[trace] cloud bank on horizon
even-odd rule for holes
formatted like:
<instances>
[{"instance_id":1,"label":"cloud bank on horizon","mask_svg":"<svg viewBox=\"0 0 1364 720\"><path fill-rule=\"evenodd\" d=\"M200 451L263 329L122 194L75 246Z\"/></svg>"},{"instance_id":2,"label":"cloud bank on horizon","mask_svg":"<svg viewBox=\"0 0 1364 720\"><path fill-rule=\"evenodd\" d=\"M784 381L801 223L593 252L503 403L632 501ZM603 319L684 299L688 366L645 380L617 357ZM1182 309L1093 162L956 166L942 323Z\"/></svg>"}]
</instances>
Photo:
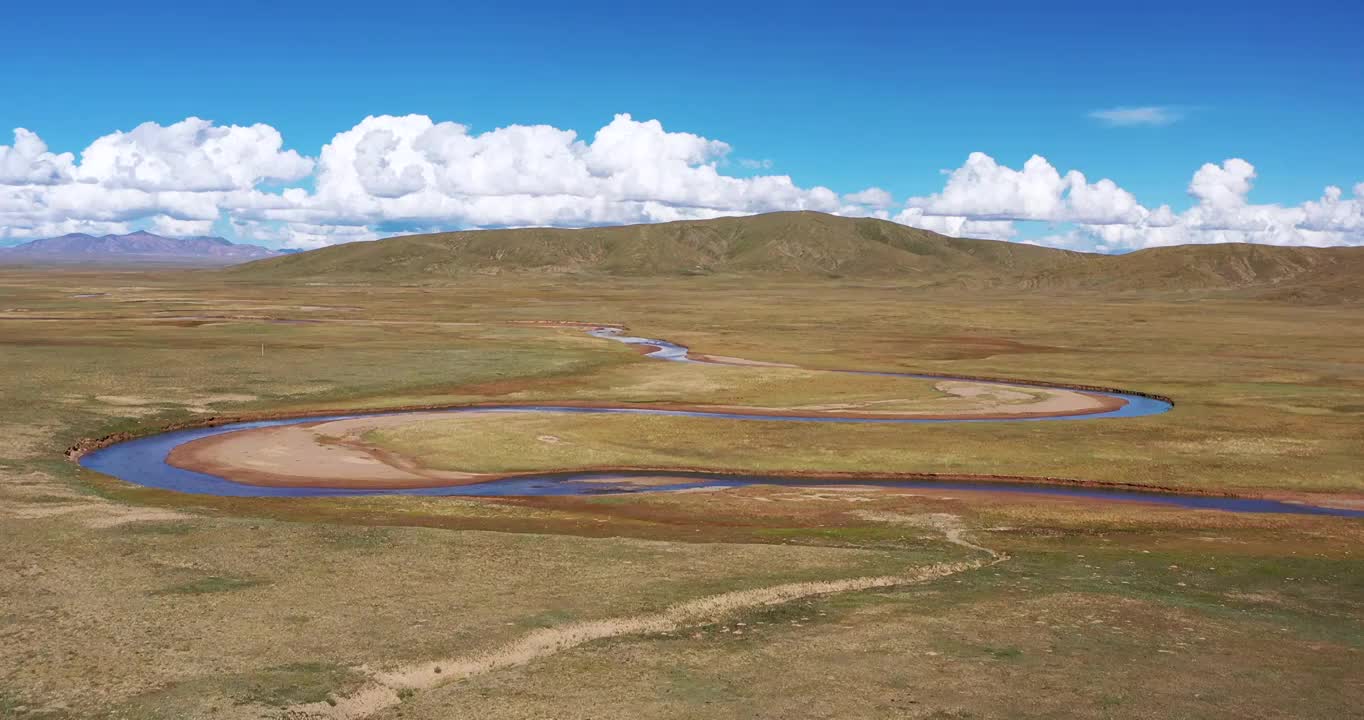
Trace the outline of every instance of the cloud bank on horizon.
<instances>
[{"instance_id":1,"label":"cloud bank on horizon","mask_svg":"<svg viewBox=\"0 0 1364 720\"><path fill-rule=\"evenodd\" d=\"M1118 251L1186 243L1252 242L1282 245L1364 245L1364 181L1349 190L1327 186L1319 199L1292 206L1248 202L1256 168L1239 157L1201 165L1187 187L1194 204L1179 213L1164 205L1150 209L1110 179L1089 180L1080 170L1061 171L1036 154L1016 170L982 152L971 153L938 193L899 201L877 186L841 195L824 186L800 187L784 174L732 175L729 144L620 114L586 141L574 131L543 125L512 125L477 134L455 122L437 122L424 115L372 116L333 137L314 159L286 148L283 136L268 124L222 126L194 117L167 126L151 123L101 136L79 153L51 151L36 132L16 128L12 145L0 145L0 241L16 241L76 232L120 234L143 226L167 235L204 235L227 226L238 241L307 248L414 232L484 227L577 226L698 219L784 210L809 210L879 218L955 236L1018 240L1020 223L1047 223L1057 231L1026 242L1084 250ZM1166 108L1117 108L1092 115L1114 125L1161 124L1175 120ZM769 170L770 161L736 160L741 169Z\"/></svg>"}]
</instances>

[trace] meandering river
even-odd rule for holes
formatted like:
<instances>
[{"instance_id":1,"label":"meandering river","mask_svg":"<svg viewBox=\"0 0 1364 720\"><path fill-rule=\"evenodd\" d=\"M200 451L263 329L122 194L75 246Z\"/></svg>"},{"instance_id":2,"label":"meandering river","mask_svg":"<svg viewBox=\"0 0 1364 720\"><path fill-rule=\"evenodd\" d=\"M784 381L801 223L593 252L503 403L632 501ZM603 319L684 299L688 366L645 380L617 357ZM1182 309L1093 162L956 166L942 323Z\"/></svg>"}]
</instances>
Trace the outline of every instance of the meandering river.
<instances>
[{"instance_id":1,"label":"meandering river","mask_svg":"<svg viewBox=\"0 0 1364 720\"><path fill-rule=\"evenodd\" d=\"M961 492L1001 492L1057 496L1119 502L1139 502L1236 512L1313 514L1364 517L1362 511L1264 499L1191 495L1131 489L1018 482L971 482L864 477L838 480L768 474L736 474L657 470L603 473L548 472L464 485L407 489L362 489L314 487L284 487L252 485L167 464L167 455L178 446L203 438L244 430L404 413L383 411L243 422L171 431L119 442L83 454L78 461L82 466L135 484L179 492L228 496L278 497L357 496L361 495L498 496L586 495L673 491L700 488L731 488L758 484L801 487L858 486ZM518 405L451 408L437 412L486 414L512 412L663 415L790 422L918 424L960 422L1024 422L1057 421L1088 422L1155 415L1169 411L1173 405L1166 400L1132 393L1083 390L1087 393L1123 401L1118 408L1085 414L1061 413L1039 416L1004 418L847 417L822 414L755 414L718 411L540 405ZM621 329L605 327L588 331L596 337L650 348L647 357L674 362L695 362L686 347L662 340L625 335ZM988 381L940 375L859 371L829 371L936 380L960 380L1006 386L1029 387L1029 383ZM647 477L647 486L635 481Z\"/></svg>"}]
</instances>

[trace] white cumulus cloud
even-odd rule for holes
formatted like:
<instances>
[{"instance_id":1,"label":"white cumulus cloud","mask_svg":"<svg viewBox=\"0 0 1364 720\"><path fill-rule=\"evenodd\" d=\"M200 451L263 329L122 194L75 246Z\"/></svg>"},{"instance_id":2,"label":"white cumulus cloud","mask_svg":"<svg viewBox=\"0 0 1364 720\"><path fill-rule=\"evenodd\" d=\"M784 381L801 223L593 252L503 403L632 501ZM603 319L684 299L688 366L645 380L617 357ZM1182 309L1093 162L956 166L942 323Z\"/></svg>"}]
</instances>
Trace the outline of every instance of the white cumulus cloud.
<instances>
[{"instance_id":1,"label":"white cumulus cloud","mask_svg":"<svg viewBox=\"0 0 1364 720\"><path fill-rule=\"evenodd\" d=\"M1345 233L1364 234L1364 181L1355 185L1352 190L1353 199L1344 199L1341 188L1334 186L1327 186L1320 200L1307 202L1303 206L1303 218L1300 226L1305 230L1328 233Z\"/></svg>"},{"instance_id":2,"label":"white cumulus cloud","mask_svg":"<svg viewBox=\"0 0 1364 720\"><path fill-rule=\"evenodd\" d=\"M878 187L870 187L858 192L843 195L843 201L848 204L865 206L877 209L887 209L896 203L891 193Z\"/></svg>"},{"instance_id":3,"label":"white cumulus cloud","mask_svg":"<svg viewBox=\"0 0 1364 720\"><path fill-rule=\"evenodd\" d=\"M657 120L639 121L621 113L586 141L573 131L546 126L513 125L476 134L462 124L435 121L426 116L370 116L323 147L317 163L316 190L273 205L263 202L239 214L244 222L300 224L314 228L356 226L411 231L443 228L548 225L580 226L595 224L693 219L785 209L812 209L833 212L844 207L836 193L824 187L800 188L785 176L731 177L718 169L731 148L725 143L688 133L667 131ZM302 232L289 236L292 241L311 244L323 239L318 232Z\"/></svg>"},{"instance_id":4,"label":"white cumulus cloud","mask_svg":"<svg viewBox=\"0 0 1364 720\"><path fill-rule=\"evenodd\" d=\"M16 128L14 132L14 143L10 146L0 145L0 185L53 185L69 181L72 176L74 167L74 156L70 153L54 154L48 151L47 146L37 134L23 128Z\"/></svg>"},{"instance_id":5,"label":"white cumulus cloud","mask_svg":"<svg viewBox=\"0 0 1364 720\"><path fill-rule=\"evenodd\" d=\"M1148 213L1131 194L1106 178L1091 184L1080 171L1070 171L1063 175L1042 156L1033 155L1019 171L1002 165L984 152L970 153L964 165L948 173L948 182L942 191L929 196L909 198L907 206L929 216L952 216L983 220L1107 223L1130 223L1140 221Z\"/></svg>"},{"instance_id":6,"label":"white cumulus cloud","mask_svg":"<svg viewBox=\"0 0 1364 720\"><path fill-rule=\"evenodd\" d=\"M16 129L14 146L0 146L0 238L24 239L73 232L126 232L135 222L176 234L205 234L222 214L257 192L257 186L264 181L293 181L309 176L314 162L292 150L284 150L282 135L268 125L220 126L195 117L167 126L147 122L128 132L114 132L97 139L81 152L79 163L72 153L52 154L36 133Z\"/></svg>"},{"instance_id":7,"label":"white cumulus cloud","mask_svg":"<svg viewBox=\"0 0 1364 720\"><path fill-rule=\"evenodd\" d=\"M36 132L18 128L11 145L0 145L0 240L17 240L76 232L126 232L137 226L172 235L202 235L225 230L236 239L308 248L412 232L478 227L571 226L698 219L782 210L809 210L886 219L947 234L1116 251L1186 242L1253 242L1320 245L1364 244L1364 182L1349 189L1328 186L1319 199L1291 207L1249 201L1257 170L1238 157L1197 167L1187 187L1191 205L1183 211L1145 205L1111 178L1089 179L1080 169L1061 170L1037 154L1015 169L982 152L971 153L936 192L897 203L891 192L876 186L841 195L826 187L797 185L788 175L730 176L732 148L725 142L620 114L589 135L546 125L513 125L476 132L467 126L422 115L368 117L337 134L312 157L288 148L280 132L267 125L221 125L194 117L165 126L150 122L100 137L78 153L51 151ZM1029 222L1059 226L1040 239L1023 231ZM738 162L749 170L766 170L771 164Z\"/></svg>"},{"instance_id":8,"label":"white cumulus cloud","mask_svg":"<svg viewBox=\"0 0 1364 720\"><path fill-rule=\"evenodd\" d=\"M106 186L149 191L180 191L199 192L249 189L265 179L291 181L307 176L312 171L312 161L291 150L282 150L283 140L279 132L268 125L236 126L215 126L209 121L192 117L168 126L145 122L129 132L115 132L99 138L82 152L79 178Z\"/></svg>"},{"instance_id":9,"label":"white cumulus cloud","mask_svg":"<svg viewBox=\"0 0 1364 720\"><path fill-rule=\"evenodd\" d=\"M1069 248L1117 251L1189 243L1250 242L1284 245L1364 245L1364 182L1354 187L1351 199L1338 187L1327 187L1321 199L1292 207L1251 203L1247 198L1257 174L1252 164L1240 158L1202 165L1194 174L1187 189L1194 206L1178 214L1165 204L1152 209L1140 204L1134 195L1107 178L1092 183L1076 169L1063 174L1042 157L1033 155L1021 169L1008 168L984 153L972 153L961 167L947 173L948 181L940 193L910 199L906 209L894 217L897 222L949 234L1000 239L1015 239L1019 220L1074 225L1072 232L1049 235L1033 242Z\"/></svg>"}]
</instances>

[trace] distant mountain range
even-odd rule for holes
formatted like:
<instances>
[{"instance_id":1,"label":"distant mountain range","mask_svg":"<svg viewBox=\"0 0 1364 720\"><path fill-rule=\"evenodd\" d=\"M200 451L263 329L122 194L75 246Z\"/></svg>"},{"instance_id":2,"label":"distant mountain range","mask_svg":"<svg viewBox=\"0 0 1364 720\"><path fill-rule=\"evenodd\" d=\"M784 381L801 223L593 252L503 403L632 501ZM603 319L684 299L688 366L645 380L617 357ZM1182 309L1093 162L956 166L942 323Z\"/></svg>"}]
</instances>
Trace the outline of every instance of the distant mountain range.
<instances>
[{"instance_id":1,"label":"distant mountain range","mask_svg":"<svg viewBox=\"0 0 1364 720\"><path fill-rule=\"evenodd\" d=\"M221 237L170 238L147 232L135 232L130 234L95 236L79 233L35 240L9 248L0 248L0 263L13 264L168 264L191 265L228 265L277 256L285 253L254 245L233 243Z\"/></svg>"},{"instance_id":2,"label":"distant mountain range","mask_svg":"<svg viewBox=\"0 0 1364 720\"><path fill-rule=\"evenodd\" d=\"M431 280L480 274L525 273L583 276L647 276L723 275L763 277L835 277L897 282L907 286L1035 291L1072 290L1111 292L1228 292L1247 297L1272 297L1312 303L1364 302L1364 247L1332 248L1286 247L1252 244L1190 245L1150 249L1119 255L1074 252L1010 242L955 238L886 221L809 212L782 212L746 217L582 229L524 229L467 231L398 237L370 242L355 242L246 264L229 270L234 276L262 280L312 279L375 283Z\"/></svg>"}]
</instances>

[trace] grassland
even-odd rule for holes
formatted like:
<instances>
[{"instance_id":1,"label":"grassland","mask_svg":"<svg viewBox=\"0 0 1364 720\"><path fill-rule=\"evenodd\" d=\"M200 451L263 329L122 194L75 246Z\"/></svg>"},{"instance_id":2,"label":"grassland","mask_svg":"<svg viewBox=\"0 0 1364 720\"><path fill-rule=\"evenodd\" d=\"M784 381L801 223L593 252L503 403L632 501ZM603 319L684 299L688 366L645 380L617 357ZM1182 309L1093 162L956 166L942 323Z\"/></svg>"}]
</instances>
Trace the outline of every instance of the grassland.
<instances>
[{"instance_id":1,"label":"grassland","mask_svg":"<svg viewBox=\"0 0 1364 720\"><path fill-rule=\"evenodd\" d=\"M12 272L0 281L0 718L278 717L288 705L333 701L361 688L379 671L494 650L530 633L577 621L628 618L717 593L884 574L981 557L929 525L885 518L954 516L975 542L1011 556L997 566L944 579L720 613L679 631L617 636L447 684L417 689L372 717L1344 717L1364 700L1356 671L1364 649L1364 530L1356 520L1212 513L989 495L755 488L720 493L494 500L390 497L290 500L191 497L130 486L74 468L60 453L77 439L218 415L424 404L609 398L621 402L820 403L875 397L888 385L758 381L744 372L713 382L573 331L521 324L534 319L616 322L708 352L819 367L954 372L1128 387L1175 397L1177 411L1154 419L1100 423L837 429L811 426L499 416L495 422L457 429L479 452L447 461L554 463L574 458L514 456L529 435L552 434L585 448L714 466L887 465L906 469L1055 474L1247 491L1364 493L1364 371L1358 307L1296 305L1225 297L927 293L886 281L840 280L479 278L415 285L273 285L202 273ZM895 385L908 403L932 399L931 383Z\"/></svg>"},{"instance_id":2,"label":"grassland","mask_svg":"<svg viewBox=\"0 0 1364 720\"><path fill-rule=\"evenodd\" d=\"M488 473L526 472L599 467L679 467L750 471L855 472L1024 475L1259 495L1286 491L1357 491L1354 438L1346 432L1334 443L1278 438L1243 439L1217 430L1200 438L1146 442L1159 419L1135 420L1088 438L1081 421L1066 421L1085 442L1082 454L1059 448L1058 430L1021 423L1002 426L980 424L911 426L896 425L836 426L672 417L502 415L458 416L423 421L366 434L366 440L433 468ZM1315 465L1318 471L1300 476L1293 466Z\"/></svg>"}]
</instances>

